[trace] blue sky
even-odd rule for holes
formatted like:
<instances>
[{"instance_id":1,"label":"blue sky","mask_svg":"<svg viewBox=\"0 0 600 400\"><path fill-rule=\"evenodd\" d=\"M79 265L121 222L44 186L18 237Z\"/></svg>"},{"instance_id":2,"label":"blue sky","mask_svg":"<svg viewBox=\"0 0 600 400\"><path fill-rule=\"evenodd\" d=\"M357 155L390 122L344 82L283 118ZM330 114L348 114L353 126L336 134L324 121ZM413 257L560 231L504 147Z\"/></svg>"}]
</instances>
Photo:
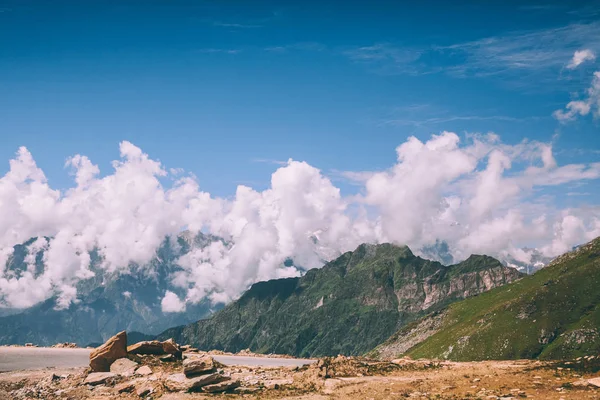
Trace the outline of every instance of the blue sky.
<instances>
[{"instance_id":1,"label":"blue sky","mask_svg":"<svg viewBox=\"0 0 600 400\"><path fill-rule=\"evenodd\" d=\"M316 267L363 242L407 244L418 254L443 240L457 262L473 254L490 254L509 264L533 262L529 246L552 258L600 235L600 2L446 1L286 1L62 1L0 0L0 214L0 306L27 307L57 294L61 308L76 300L76 282L90 276L88 251L100 248L106 271L137 273L128 266L148 264L165 237L185 230L209 232L235 245L227 248L221 241L176 260L183 272L174 278L178 309L207 297L216 302L228 302L256 281L301 274L301 270L285 265L287 258L303 268ZM44 273L16 276L3 268L15 245L40 236L32 251L46 251ZM166 169L181 168L197 178L179 173L164 177L158 159Z\"/></svg>"},{"instance_id":2,"label":"blue sky","mask_svg":"<svg viewBox=\"0 0 600 400\"><path fill-rule=\"evenodd\" d=\"M497 133L505 143L516 144L525 138L553 143L558 164L600 160L599 124L589 115L569 124L559 124L551 115L570 101L573 92L588 88L594 66L586 65L575 71L564 70L574 50L600 45L599 2L581 2L570 6L560 2L422 2L418 4L390 1L354 2L190 1L0 1L0 155L2 172L19 146L26 145L55 188L72 187L72 179L63 167L65 158L77 153L86 154L105 173L111 173L110 161L118 157L118 142L129 140L169 167L181 167L196 174L202 188L220 196L230 196L240 182L263 190L276 166L270 161L305 160L338 180L337 171L382 170L395 162L394 148L412 134L423 140L440 131ZM341 179L336 184L351 193L353 186Z\"/></svg>"}]
</instances>

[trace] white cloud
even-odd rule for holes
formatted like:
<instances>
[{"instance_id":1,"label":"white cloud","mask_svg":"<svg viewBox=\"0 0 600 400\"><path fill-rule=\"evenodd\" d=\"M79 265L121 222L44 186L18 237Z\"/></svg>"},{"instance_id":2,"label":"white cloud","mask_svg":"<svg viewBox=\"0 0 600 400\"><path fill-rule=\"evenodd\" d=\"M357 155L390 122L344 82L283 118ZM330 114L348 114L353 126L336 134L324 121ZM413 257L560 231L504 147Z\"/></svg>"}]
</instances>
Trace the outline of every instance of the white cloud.
<instances>
[{"instance_id":1,"label":"white cloud","mask_svg":"<svg viewBox=\"0 0 600 400\"><path fill-rule=\"evenodd\" d=\"M580 50L574 52L573 57L569 63L566 68L569 69L574 69L583 63L587 61L592 61L596 58L595 54L592 50L588 49Z\"/></svg>"},{"instance_id":2,"label":"white cloud","mask_svg":"<svg viewBox=\"0 0 600 400\"><path fill-rule=\"evenodd\" d=\"M163 312L181 312L185 311L186 307L185 302L181 301L177 295L173 292L167 290L164 297L161 301L161 308Z\"/></svg>"},{"instance_id":3,"label":"white cloud","mask_svg":"<svg viewBox=\"0 0 600 400\"><path fill-rule=\"evenodd\" d=\"M53 296L58 297L57 306L62 309L77 301L76 284L91 277L89 250L97 248L102 259L99 269L108 272L135 273L132 264L147 265L166 236L178 234L184 229L209 233L224 238L204 248L195 248L176 261L182 269L171 277L172 287L161 301L163 310L176 313L206 297L214 302L225 302L235 298L255 281L300 275L302 268L318 267L327 260L364 242L391 242L410 245L415 251L440 239L447 241L456 259L466 258L470 253L486 253L500 257L519 256L522 245L534 245L546 255L555 255L600 233L600 208L558 209L535 192L542 187L577 183L600 178L600 163L558 165L549 144L527 141L514 145L504 145L496 135L472 136L463 144L455 133L443 132L424 142L412 137L396 148L397 162L386 170L348 176L362 186L361 195L347 197L318 169L306 163L291 160L275 169L269 189L258 191L241 184L232 199L222 199L201 191L194 177L177 170L171 172L131 143L121 142L119 160L113 163L114 172L100 178L99 168L83 155L75 155L66 162L73 171L75 186L63 192L51 188L27 149L21 148L10 164L10 169L0 182L0 305L14 307L27 307ZM25 259L28 268L23 272L8 271L5 266L12 253L12 246L26 241L38 236ZM35 271L35 260L40 251L44 251L44 271ZM171 187L163 187L163 177L176 179ZM295 266L283 265L290 258Z\"/></svg>"},{"instance_id":4,"label":"white cloud","mask_svg":"<svg viewBox=\"0 0 600 400\"><path fill-rule=\"evenodd\" d=\"M596 71L593 75L591 86L586 90L585 97L581 100L570 101L566 106L566 110L556 110L552 115L560 122L565 123L574 120L578 116L585 116L591 113L595 118L600 117L600 71Z\"/></svg>"}]
</instances>

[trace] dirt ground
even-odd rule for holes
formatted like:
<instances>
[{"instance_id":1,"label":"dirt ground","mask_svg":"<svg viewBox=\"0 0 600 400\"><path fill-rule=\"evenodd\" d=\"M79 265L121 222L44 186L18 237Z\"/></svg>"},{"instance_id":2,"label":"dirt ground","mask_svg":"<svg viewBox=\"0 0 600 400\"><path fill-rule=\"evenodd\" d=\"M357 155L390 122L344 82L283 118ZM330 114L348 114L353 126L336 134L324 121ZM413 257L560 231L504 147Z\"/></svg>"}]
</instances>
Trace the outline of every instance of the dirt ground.
<instances>
[{"instance_id":1,"label":"dirt ground","mask_svg":"<svg viewBox=\"0 0 600 400\"><path fill-rule=\"evenodd\" d=\"M178 370L178 364L163 365L153 360L143 363L152 367L154 374L143 378L119 378L94 387L82 383L87 373L84 369L52 369L4 373L0 374L0 399L42 399L46 400L63 399L141 399L135 391L119 394L116 389L128 379L133 379L137 386L150 384L155 389L144 399L179 400L216 399L292 399L296 400L323 399L503 399L600 399L600 388L587 381L600 376L600 372L592 373L535 361L500 361L457 363L451 362L397 360L391 363L340 357L333 359L322 359L316 365L300 368L269 368L225 367L224 373L241 382L241 386L234 394L169 393L161 384L165 376Z\"/></svg>"}]
</instances>

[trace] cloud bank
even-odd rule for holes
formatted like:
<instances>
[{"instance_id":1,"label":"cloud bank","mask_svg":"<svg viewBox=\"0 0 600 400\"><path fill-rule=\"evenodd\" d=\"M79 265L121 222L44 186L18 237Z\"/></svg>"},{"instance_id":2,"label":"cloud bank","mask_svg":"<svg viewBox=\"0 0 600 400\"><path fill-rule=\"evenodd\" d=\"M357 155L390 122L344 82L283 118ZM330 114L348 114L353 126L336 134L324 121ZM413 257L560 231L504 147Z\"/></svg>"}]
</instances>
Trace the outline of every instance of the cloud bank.
<instances>
[{"instance_id":1,"label":"cloud bank","mask_svg":"<svg viewBox=\"0 0 600 400\"><path fill-rule=\"evenodd\" d=\"M0 180L0 283L0 304L5 307L28 307L55 295L61 308L77 302L76 282L92 277L89 251L97 249L101 257L100 269L107 272L134 273L133 265L144 265L156 256L156 251L166 236L179 234L183 230L209 233L224 238L203 248L194 248L176 261L183 268L170 277L174 290L167 292L161 303L164 312L181 312L187 305L208 297L213 302L230 302L255 281L299 275L305 269L314 267L365 242L390 242L407 245L416 250L442 240L447 242L456 260L475 252L526 261L531 256L521 250L524 245L534 246L545 255L557 255L600 234L600 208L562 209L543 199L543 188L580 183L600 178L600 163L557 165L551 144L525 141L515 145L503 144L497 135L469 136L462 142L455 133L443 132L424 142L412 136L396 148L397 162L385 170L345 175L358 178L359 195L345 196L322 171L306 163L290 160L272 173L270 187L262 192L240 185L232 198L219 198L201 190L193 175L167 168L128 141L120 143L120 156L109 175L101 176L99 167L84 155L75 155L66 162L74 177L74 187L64 191L53 189L27 149L20 147L7 172ZM14 245L39 237L29 248L28 269L20 272L7 269ZM43 250L44 271L35 273L35 256Z\"/></svg>"}]
</instances>

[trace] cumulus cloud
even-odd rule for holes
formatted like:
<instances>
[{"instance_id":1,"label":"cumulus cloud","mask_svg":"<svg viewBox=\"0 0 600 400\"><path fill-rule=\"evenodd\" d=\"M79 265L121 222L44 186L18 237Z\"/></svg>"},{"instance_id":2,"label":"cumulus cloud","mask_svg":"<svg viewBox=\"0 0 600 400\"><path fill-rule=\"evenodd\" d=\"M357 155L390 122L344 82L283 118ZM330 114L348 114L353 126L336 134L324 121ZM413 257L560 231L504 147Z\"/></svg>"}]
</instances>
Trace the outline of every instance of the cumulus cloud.
<instances>
[{"instance_id":1,"label":"cumulus cloud","mask_svg":"<svg viewBox=\"0 0 600 400\"><path fill-rule=\"evenodd\" d=\"M587 61L592 61L596 58L595 54L592 50L588 49L581 50L575 51L574 55L569 63L566 68L570 69L574 69L583 63Z\"/></svg>"},{"instance_id":2,"label":"cumulus cloud","mask_svg":"<svg viewBox=\"0 0 600 400\"><path fill-rule=\"evenodd\" d=\"M181 301L179 297L173 292L167 290L164 297L161 301L161 308L163 312L181 312L185 311L186 307L185 302Z\"/></svg>"},{"instance_id":3,"label":"cumulus cloud","mask_svg":"<svg viewBox=\"0 0 600 400\"><path fill-rule=\"evenodd\" d=\"M221 199L201 190L194 177L180 170L170 170L128 141L120 144L120 159L113 162L113 172L101 177L99 167L84 155L75 155L65 163L73 174L75 186L62 192L51 188L28 150L20 147L0 185L0 281L0 305L10 307L27 307L54 296L60 309L77 302L77 283L95 275L90 268L90 251L96 249L101 259L95 273L116 272L125 274L152 267L151 262L164 238L184 231L209 233L222 238L202 247L193 247L176 261L180 268L170 276L171 287L160 302L164 312L181 312L189 305L206 298L215 303L231 301L256 281L297 275L365 242L390 242L410 245L416 252L441 240L447 242L455 259L467 258L470 253L485 253L500 257L523 258L521 246L536 246L544 255L553 256L600 234L600 208L560 209L542 201L536 193L542 188L600 178L600 163L557 165L551 144L526 141L513 145L504 144L495 134L470 136L463 142L453 132L443 132L424 141L411 137L396 148L397 161L388 170L359 174L360 195L346 196L318 169L306 163L290 160L276 169L266 190L258 191L241 184L231 199ZM15 245L37 237L28 248L25 271L7 269ZM35 259L43 251L44 270L36 270Z\"/></svg>"}]
</instances>

